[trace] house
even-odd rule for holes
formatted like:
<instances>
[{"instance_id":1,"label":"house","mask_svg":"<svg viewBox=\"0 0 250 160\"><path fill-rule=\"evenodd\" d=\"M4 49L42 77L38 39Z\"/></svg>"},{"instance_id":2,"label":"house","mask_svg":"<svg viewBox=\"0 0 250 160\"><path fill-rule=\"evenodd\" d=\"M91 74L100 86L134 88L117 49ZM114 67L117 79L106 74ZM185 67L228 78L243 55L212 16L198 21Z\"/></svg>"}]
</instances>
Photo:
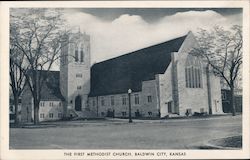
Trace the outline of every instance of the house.
<instances>
[{"instance_id":1,"label":"house","mask_svg":"<svg viewBox=\"0 0 250 160\"><path fill-rule=\"evenodd\" d=\"M12 96L10 96L9 103L9 117L10 123L14 123L15 121L16 114L15 111L15 107L14 100ZM21 113L20 115L21 111L21 98L19 98L18 101L18 118L20 122L21 119Z\"/></svg>"},{"instance_id":2,"label":"house","mask_svg":"<svg viewBox=\"0 0 250 160\"><path fill-rule=\"evenodd\" d=\"M90 36L84 33L78 33L72 33L65 38L71 42L75 42L64 46L61 53L60 67L60 71L51 71L51 76L52 81L48 80L42 95L42 101L40 107L40 120L49 120L60 118L59 113L63 113L63 117L102 117L106 116L121 117L128 117L128 110L129 104L128 89L132 90L131 97L132 117L155 117L178 116L192 115L196 112L200 113L219 114L223 113L222 108L220 78L211 73L206 71L206 64L197 56L190 54L190 51L198 45L191 31L186 35L164 42L151 46L98 63L91 66L90 61L91 57L90 46ZM31 100L22 107L27 109L26 113L33 113ZM59 108L51 117L54 104ZM54 88L48 86L55 83ZM54 114L59 114L56 118ZM49 105L53 102L53 106Z\"/></svg>"},{"instance_id":3,"label":"house","mask_svg":"<svg viewBox=\"0 0 250 160\"><path fill-rule=\"evenodd\" d=\"M39 71L39 74L43 77L47 77L42 87L41 92L41 99L39 109L39 121L50 121L59 120L63 118L63 108L62 103L63 105L64 98L61 94L59 86L59 79L60 79L59 75L59 71L48 71L50 72L43 71ZM34 108L32 95L29 89L28 85L26 85L23 92L22 97L21 118L22 122L32 122L34 119ZM49 74L47 75L45 76L45 74Z\"/></svg>"}]
</instances>

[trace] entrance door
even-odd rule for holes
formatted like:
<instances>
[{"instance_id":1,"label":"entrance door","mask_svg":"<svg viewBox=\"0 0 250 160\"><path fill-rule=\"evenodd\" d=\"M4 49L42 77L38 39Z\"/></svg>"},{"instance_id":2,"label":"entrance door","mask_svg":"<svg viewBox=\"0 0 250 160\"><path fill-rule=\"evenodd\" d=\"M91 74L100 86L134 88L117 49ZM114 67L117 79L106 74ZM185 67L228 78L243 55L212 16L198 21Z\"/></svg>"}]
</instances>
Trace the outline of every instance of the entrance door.
<instances>
[{"instance_id":1,"label":"entrance door","mask_svg":"<svg viewBox=\"0 0 250 160\"><path fill-rule=\"evenodd\" d=\"M82 106L81 97L79 96L78 95L75 99L75 110L77 111L81 111Z\"/></svg>"}]
</instances>

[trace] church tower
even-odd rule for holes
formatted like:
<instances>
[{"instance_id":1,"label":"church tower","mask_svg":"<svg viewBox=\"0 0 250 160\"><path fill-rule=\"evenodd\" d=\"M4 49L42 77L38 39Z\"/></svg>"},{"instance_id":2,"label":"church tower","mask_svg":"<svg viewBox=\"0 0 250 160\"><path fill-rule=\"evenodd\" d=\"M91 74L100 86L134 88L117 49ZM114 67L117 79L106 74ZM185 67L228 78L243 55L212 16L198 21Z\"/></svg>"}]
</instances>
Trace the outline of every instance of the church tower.
<instances>
[{"instance_id":1,"label":"church tower","mask_svg":"<svg viewBox=\"0 0 250 160\"><path fill-rule=\"evenodd\" d=\"M83 111L88 110L88 95L90 91L90 36L86 34L79 32L75 33L71 33L65 37L64 42L62 45L60 65L60 88L61 92L65 99L64 106L64 117L79 116Z\"/></svg>"}]
</instances>

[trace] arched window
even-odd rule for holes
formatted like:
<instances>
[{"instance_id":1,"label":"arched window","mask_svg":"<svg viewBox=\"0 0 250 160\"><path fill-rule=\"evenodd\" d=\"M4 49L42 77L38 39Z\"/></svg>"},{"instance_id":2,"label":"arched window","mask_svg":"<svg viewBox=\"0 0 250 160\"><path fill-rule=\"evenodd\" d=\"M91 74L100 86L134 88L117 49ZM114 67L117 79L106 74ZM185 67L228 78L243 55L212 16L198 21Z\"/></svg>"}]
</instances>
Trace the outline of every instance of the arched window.
<instances>
[{"instance_id":1,"label":"arched window","mask_svg":"<svg viewBox=\"0 0 250 160\"><path fill-rule=\"evenodd\" d=\"M185 71L186 87L189 88L202 88L202 70L201 63L199 58L191 55L188 55L185 66Z\"/></svg>"},{"instance_id":2,"label":"arched window","mask_svg":"<svg viewBox=\"0 0 250 160\"><path fill-rule=\"evenodd\" d=\"M83 48L81 48L80 55L81 62L84 62L84 55Z\"/></svg>"},{"instance_id":3,"label":"arched window","mask_svg":"<svg viewBox=\"0 0 250 160\"><path fill-rule=\"evenodd\" d=\"M76 46L75 53L75 62L78 62L79 61L78 54L78 48Z\"/></svg>"}]
</instances>

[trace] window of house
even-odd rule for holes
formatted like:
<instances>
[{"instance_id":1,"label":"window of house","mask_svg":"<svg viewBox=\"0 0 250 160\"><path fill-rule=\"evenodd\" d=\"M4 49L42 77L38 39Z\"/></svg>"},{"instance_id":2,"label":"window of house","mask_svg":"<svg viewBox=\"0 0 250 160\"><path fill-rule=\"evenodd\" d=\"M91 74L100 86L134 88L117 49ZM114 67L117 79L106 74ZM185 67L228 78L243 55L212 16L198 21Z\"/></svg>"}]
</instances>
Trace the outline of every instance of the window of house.
<instances>
[{"instance_id":1,"label":"window of house","mask_svg":"<svg viewBox=\"0 0 250 160\"><path fill-rule=\"evenodd\" d=\"M82 78L82 74L76 74L77 79L78 78Z\"/></svg>"},{"instance_id":2,"label":"window of house","mask_svg":"<svg viewBox=\"0 0 250 160\"><path fill-rule=\"evenodd\" d=\"M42 101L40 101L40 106L43 107L44 107L44 102Z\"/></svg>"},{"instance_id":3,"label":"window of house","mask_svg":"<svg viewBox=\"0 0 250 160\"><path fill-rule=\"evenodd\" d=\"M152 96L150 95L151 96L147 96L148 102L149 103L153 102L152 101Z\"/></svg>"},{"instance_id":4,"label":"window of house","mask_svg":"<svg viewBox=\"0 0 250 160\"><path fill-rule=\"evenodd\" d=\"M104 97L101 97L101 105L104 106L105 106L105 101Z\"/></svg>"},{"instance_id":5,"label":"window of house","mask_svg":"<svg viewBox=\"0 0 250 160\"><path fill-rule=\"evenodd\" d=\"M53 118L53 113L49 113L49 118Z\"/></svg>"},{"instance_id":6,"label":"window of house","mask_svg":"<svg viewBox=\"0 0 250 160\"><path fill-rule=\"evenodd\" d=\"M186 87L189 88L202 88L202 70L201 63L199 58L191 55L188 55L186 62L185 71Z\"/></svg>"},{"instance_id":7,"label":"window of house","mask_svg":"<svg viewBox=\"0 0 250 160\"><path fill-rule=\"evenodd\" d=\"M83 48L81 48L80 54L81 58L80 56L81 62L84 62L84 55Z\"/></svg>"},{"instance_id":8,"label":"window of house","mask_svg":"<svg viewBox=\"0 0 250 160\"><path fill-rule=\"evenodd\" d=\"M44 114L42 112L40 115L40 118L44 118Z\"/></svg>"},{"instance_id":9,"label":"window of house","mask_svg":"<svg viewBox=\"0 0 250 160\"><path fill-rule=\"evenodd\" d=\"M59 106L61 106L61 102L59 102Z\"/></svg>"},{"instance_id":10,"label":"window of house","mask_svg":"<svg viewBox=\"0 0 250 160\"><path fill-rule=\"evenodd\" d=\"M58 118L62 118L62 113L58 113Z\"/></svg>"},{"instance_id":11,"label":"window of house","mask_svg":"<svg viewBox=\"0 0 250 160\"><path fill-rule=\"evenodd\" d=\"M93 100L92 103L93 106L95 106L95 100Z\"/></svg>"},{"instance_id":12,"label":"window of house","mask_svg":"<svg viewBox=\"0 0 250 160\"><path fill-rule=\"evenodd\" d=\"M50 102L49 105L51 108L53 106L53 102Z\"/></svg>"},{"instance_id":13,"label":"window of house","mask_svg":"<svg viewBox=\"0 0 250 160\"><path fill-rule=\"evenodd\" d=\"M114 106L114 96L111 96L111 106Z\"/></svg>"},{"instance_id":14,"label":"window of house","mask_svg":"<svg viewBox=\"0 0 250 160\"><path fill-rule=\"evenodd\" d=\"M122 112L122 116L126 116L126 112Z\"/></svg>"},{"instance_id":15,"label":"window of house","mask_svg":"<svg viewBox=\"0 0 250 160\"><path fill-rule=\"evenodd\" d=\"M135 104L139 104L139 95L137 94L135 94Z\"/></svg>"},{"instance_id":16,"label":"window of house","mask_svg":"<svg viewBox=\"0 0 250 160\"><path fill-rule=\"evenodd\" d=\"M123 95L122 98L122 105L126 105L126 99L127 99L125 95Z\"/></svg>"}]
</instances>

